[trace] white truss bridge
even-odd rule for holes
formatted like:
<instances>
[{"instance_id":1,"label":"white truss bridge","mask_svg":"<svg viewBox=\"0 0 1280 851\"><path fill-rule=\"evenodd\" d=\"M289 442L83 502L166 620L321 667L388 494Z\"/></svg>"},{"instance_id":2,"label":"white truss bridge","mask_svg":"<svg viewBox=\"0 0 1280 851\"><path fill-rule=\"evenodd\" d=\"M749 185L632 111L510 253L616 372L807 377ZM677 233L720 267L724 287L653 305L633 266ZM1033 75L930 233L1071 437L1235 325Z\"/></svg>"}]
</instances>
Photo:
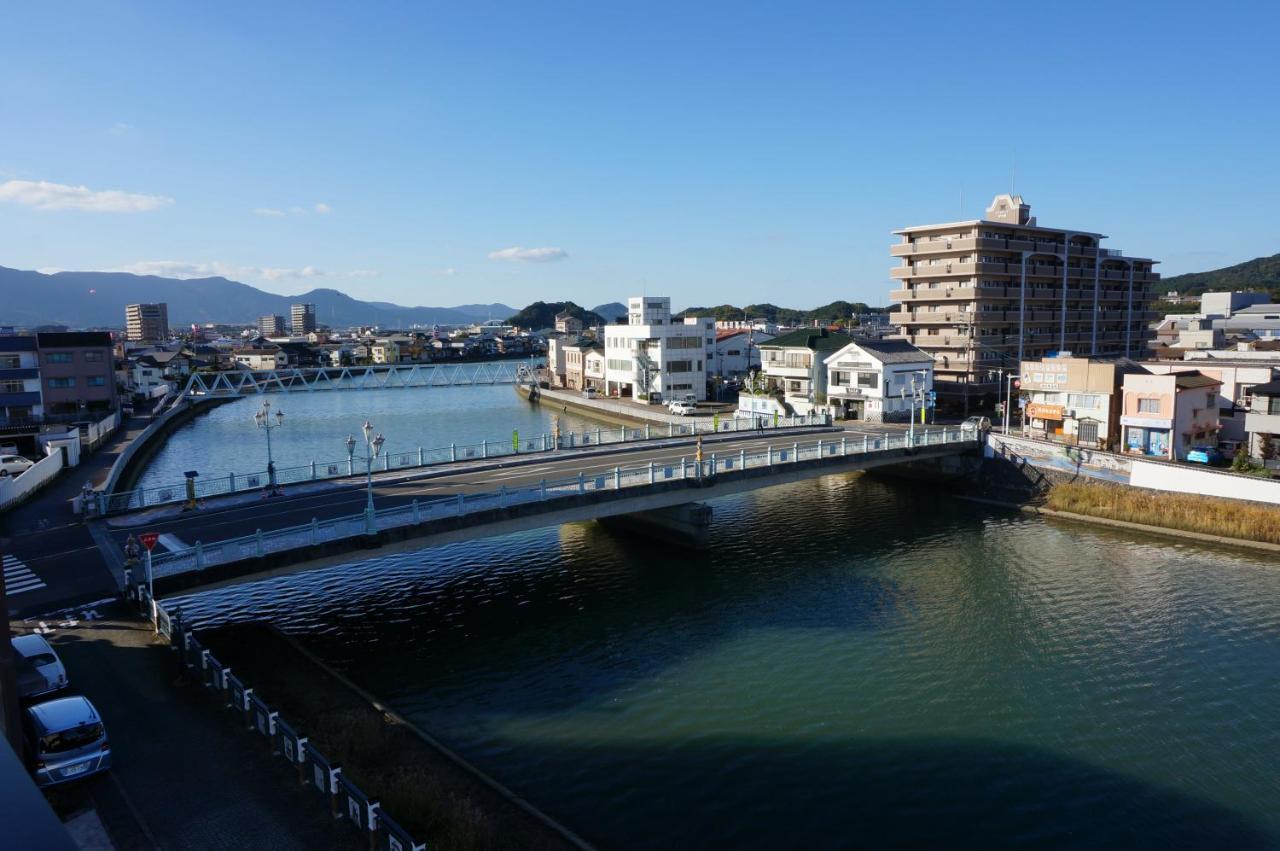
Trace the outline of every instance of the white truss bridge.
<instances>
[{"instance_id":1,"label":"white truss bridge","mask_svg":"<svg viewBox=\"0 0 1280 851\"><path fill-rule=\"evenodd\" d=\"M261 370L234 370L212 373L192 373L178 399L229 398L276 392L308 392L326 390L366 390L399 388L473 386L526 383L534 379L528 361L502 361L469 364L419 364Z\"/></svg>"}]
</instances>

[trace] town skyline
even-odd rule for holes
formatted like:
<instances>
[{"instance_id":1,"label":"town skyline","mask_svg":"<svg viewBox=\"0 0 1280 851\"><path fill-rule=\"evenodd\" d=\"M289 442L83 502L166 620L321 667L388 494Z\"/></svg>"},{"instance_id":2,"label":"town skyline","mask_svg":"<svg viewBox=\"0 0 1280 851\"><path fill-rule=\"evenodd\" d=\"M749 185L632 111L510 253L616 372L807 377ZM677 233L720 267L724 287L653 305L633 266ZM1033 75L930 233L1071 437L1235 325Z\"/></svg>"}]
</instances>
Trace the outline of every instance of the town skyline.
<instances>
[{"instance_id":1,"label":"town skyline","mask_svg":"<svg viewBox=\"0 0 1280 851\"><path fill-rule=\"evenodd\" d=\"M1111 27L1072 47L1065 41L1009 51L1038 26L1056 27L1051 10L1023 10L1018 21L976 20L940 9L913 22L911 60L900 55L894 13L811 6L795 17L710 7L607 14L506 10L501 29L459 10L369 14L355 20L233 6L163 14L129 4L111 12L82 3L70 28L48 9L17 12L13 30L27 33L4 57L7 149L0 156L0 224L5 265L32 269L115 270L178 277L221 275L285 296L329 286L358 298L407 304L566 298L588 306L615 292L671 292L690 305L765 302L817 305L839 298L883 305L890 283L892 230L919 222L976 219L994 195L1012 190L1028 199L1045 225L1099 229L1129 249L1158 259L1164 276L1230 265L1277 250L1264 202L1280 185L1272 145L1278 118L1250 105L1264 101L1277 76L1263 44L1273 10L1257 10L1251 27L1168 9L1155 24L1144 7L1106 10ZM1185 63L1150 62L1151 51L1180 51L1194 40L1201 45ZM1229 152L1218 130L1226 120L1234 129ZM954 44L978 44L956 61ZM1115 106L1137 113L1117 123ZM1149 41L1133 50L1134 31Z\"/></svg>"}]
</instances>

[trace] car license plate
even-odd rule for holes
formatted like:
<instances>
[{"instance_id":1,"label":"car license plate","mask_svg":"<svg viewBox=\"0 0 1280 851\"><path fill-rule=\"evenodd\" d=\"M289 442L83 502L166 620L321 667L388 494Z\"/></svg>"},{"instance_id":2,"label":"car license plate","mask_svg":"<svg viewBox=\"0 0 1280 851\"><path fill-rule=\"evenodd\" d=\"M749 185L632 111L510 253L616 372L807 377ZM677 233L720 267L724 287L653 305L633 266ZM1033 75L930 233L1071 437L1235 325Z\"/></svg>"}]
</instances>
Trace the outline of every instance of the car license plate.
<instances>
[{"instance_id":1,"label":"car license plate","mask_svg":"<svg viewBox=\"0 0 1280 851\"><path fill-rule=\"evenodd\" d=\"M90 765L86 762L66 767L62 772L64 777L68 777L78 775L85 772Z\"/></svg>"}]
</instances>

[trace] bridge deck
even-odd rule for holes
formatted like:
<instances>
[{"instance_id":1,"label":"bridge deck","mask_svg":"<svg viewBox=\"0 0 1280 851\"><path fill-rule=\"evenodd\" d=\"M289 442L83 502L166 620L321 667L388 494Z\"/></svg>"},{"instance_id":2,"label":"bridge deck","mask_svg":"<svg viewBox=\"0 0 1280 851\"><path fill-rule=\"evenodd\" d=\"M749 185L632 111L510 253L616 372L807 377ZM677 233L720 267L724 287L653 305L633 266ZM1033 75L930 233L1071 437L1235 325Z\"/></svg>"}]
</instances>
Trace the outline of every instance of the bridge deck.
<instances>
[{"instance_id":1,"label":"bridge deck","mask_svg":"<svg viewBox=\"0 0 1280 851\"><path fill-rule=\"evenodd\" d=\"M413 541L402 548L466 539L692 501L822 475L965 451L977 445L972 435L934 429L927 435L919 431L912 446L905 434L862 439L831 437L781 443L760 439L743 439L704 455L700 474L690 447L665 447L632 454L621 467L617 458L551 458L544 463L379 486L378 505L370 530L369 519L360 510L366 496L360 487L175 519L147 527L166 535L172 549L155 555L155 576L171 588L207 584L235 576L295 565L349 560L353 550ZM128 530L116 530L115 536L121 543Z\"/></svg>"}]
</instances>

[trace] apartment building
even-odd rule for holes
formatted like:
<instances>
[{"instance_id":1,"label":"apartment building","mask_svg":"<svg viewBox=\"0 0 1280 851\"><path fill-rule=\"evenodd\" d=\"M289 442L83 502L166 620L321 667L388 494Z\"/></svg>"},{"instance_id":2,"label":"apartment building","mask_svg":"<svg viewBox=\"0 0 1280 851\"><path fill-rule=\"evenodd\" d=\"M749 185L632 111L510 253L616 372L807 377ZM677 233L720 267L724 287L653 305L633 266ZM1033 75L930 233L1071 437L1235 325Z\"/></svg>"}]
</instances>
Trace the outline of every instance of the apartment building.
<instances>
[{"instance_id":1,"label":"apartment building","mask_svg":"<svg viewBox=\"0 0 1280 851\"><path fill-rule=\"evenodd\" d=\"M306 303L291 304L291 333L295 336L300 336L308 334L316 330L315 305Z\"/></svg>"},{"instance_id":2,"label":"apartment building","mask_svg":"<svg viewBox=\"0 0 1280 851\"><path fill-rule=\"evenodd\" d=\"M44 408L47 414L79 414L107 412L117 409L118 401L111 334L104 332L50 332L37 334Z\"/></svg>"},{"instance_id":3,"label":"apartment building","mask_svg":"<svg viewBox=\"0 0 1280 851\"><path fill-rule=\"evenodd\" d=\"M40 420L44 413L36 336L0 335L0 425L17 425Z\"/></svg>"},{"instance_id":4,"label":"apartment building","mask_svg":"<svg viewBox=\"0 0 1280 851\"><path fill-rule=\"evenodd\" d=\"M583 330L583 324L581 320L573 316L568 311L563 311L555 315L554 320L555 331L559 333L571 335L579 335Z\"/></svg>"},{"instance_id":5,"label":"apartment building","mask_svg":"<svg viewBox=\"0 0 1280 851\"><path fill-rule=\"evenodd\" d=\"M671 319L670 297L629 297L626 323L605 326L605 386L607 395L646 401L655 393L663 400L691 394L699 401L706 399L706 329L701 322L691 325Z\"/></svg>"},{"instance_id":6,"label":"apartment building","mask_svg":"<svg viewBox=\"0 0 1280 851\"><path fill-rule=\"evenodd\" d=\"M1157 317L1151 308L1159 278L1152 259L1126 256L1118 250L1101 247L1102 233L1040 226L1021 196L997 195L982 219L905 228L895 232L901 239L889 252L902 263L890 272L901 285L889 294L899 308L890 315L901 336L933 356L940 399L956 401L984 397L993 402L999 392L996 368L1016 368L1022 361L1060 353L1093 356L1141 356L1151 336L1148 324Z\"/></svg>"},{"instance_id":7,"label":"apartment building","mask_svg":"<svg viewBox=\"0 0 1280 851\"><path fill-rule=\"evenodd\" d=\"M133 342L161 343L168 340L169 334L167 303L153 303L151 304L131 304L126 306L126 340Z\"/></svg>"},{"instance_id":8,"label":"apartment building","mask_svg":"<svg viewBox=\"0 0 1280 851\"><path fill-rule=\"evenodd\" d=\"M285 335L285 323L283 315L265 315L259 317L257 321L257 330L258 336L266 338L281 337Z\"/></svg>"}]
</instances>

